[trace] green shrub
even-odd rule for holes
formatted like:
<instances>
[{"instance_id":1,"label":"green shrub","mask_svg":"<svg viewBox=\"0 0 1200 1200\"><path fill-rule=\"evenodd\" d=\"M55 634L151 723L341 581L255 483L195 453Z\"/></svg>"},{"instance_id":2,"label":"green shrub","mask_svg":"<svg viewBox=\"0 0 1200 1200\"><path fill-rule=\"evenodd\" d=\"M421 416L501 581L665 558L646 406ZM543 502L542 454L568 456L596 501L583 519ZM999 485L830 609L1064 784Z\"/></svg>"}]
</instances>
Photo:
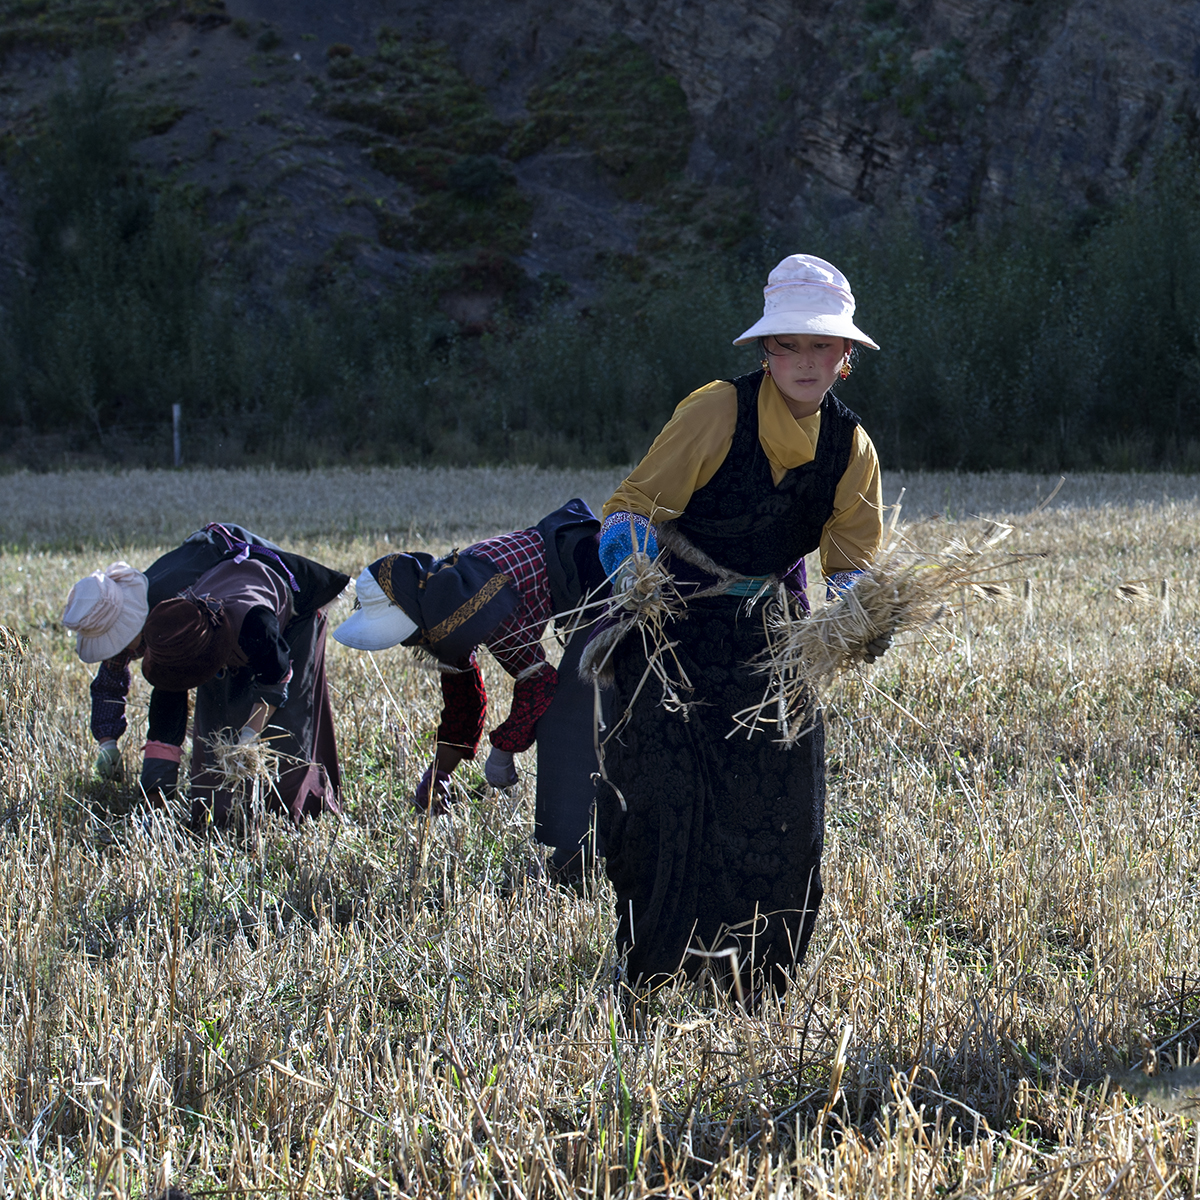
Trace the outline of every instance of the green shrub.
<instances>
[{"instance_id":1,"label":"green shrub","mask_svg":"<svg viewBox=\"0 0 1200 1200\"><path fill-rule=\"evenodd\" d=\"M84 63L77 89L52 99L47 132L27 148L18 166L30 227L27 253L32 272L13 311L10 335L19 369L14 395L25 422L39 429L80 423L98 433L118 416L134 422L185 386L189 345L202 295L202 255L195 218L178 196L157 194L133 169L127 154L135 118L115 92L110 78L96 62Z\"/></svg>"},{"instance_id":2,"label":"green shrub","mask_svg":"<svg viewBox=\"0 0 1200 1200\"><path fill-rule=\"evenodd\" d=\"M381 143L370 147L370 158L376 169L423 192L445 189L448 185L450 165L457 159L454 153L443 149L428 147L402 147L387 143Z\"/></svg>"},{"instance_id":3,"label":"green shrub","mask_svg":"<svg viewBox=\"0 0 1200 1200\"><path fill-rule=\"evenodd\" d=\"M145 106L134 115L134 136L160 136L170 131L189 110L175 102L165 102Z\"/></svg>"},{"instance_id":4,"label":"green shrub","mask_svg":"<svg viewBox=\"0 0 1200 1200\"><path fill-rule=\"evenodd\" d=\"M576 48L568 52L526 99L530 117L516 132L510 145L510 157L519 158L573 137L594 151L602 164L612 173L618 190L628 198L641 199L663 187L683 171L692 140L691 122L683 90L675 79L661 72L649 50L621 36L598 48Z\"/></svg>"},{"instance_id":5,"label":"green shrub","mask_svg":"<svg viewBox=\"0 0 1200 1200\"><path fill-rule=\"evenodd\" d=\"M336 80L345 80L357 78L365 74L367 70L367 62L360 57L351 54L346 56L330 56L328 68L329 78Z\"/></svg>"},{"instance_id":6,"label":"green shrub","mask_svg":"<svg viewBox=\"0 0 1200 1200\"><path fill-rule=\"evenodd\" d=\"M1106 211L1051 214L1028 205L1007 222L933 236L904 212L857 232L803 227L767 243L735 219L745 201L733 192L715 199L680 185L660 194L660 210L689 230L686 256L664 233L656 258L613 256L599 292L581 312L565 303L560 279L528 280L512 257L524 244L528 206L502 159L414 143L374 143L372 158L419 193L410 218L379 214L381 239L401 248L437 246L446 254L430 274L416 273L380 295L357 292L340 263L260 307L240 299L240 284L205 261L203 220L185 194L134 170L129 151L138 116L93 62L75 89L52 99L44 133L15 159L27 225L27 276L8 289L16 300L0 317L0 421L10 448L24 432L105 457L164 454L171 403L184 404L191 461L451 461L615 464L640 456L679 400L698 385L755 368L756 350L729 345L759 315L765 274L783 253L801 250L826 256L848 274L859 302L858 320L884 349L858 352L855 372L837 391L862 416L886 467L1200 469L1200 211L1197 164L1183 150L1164 158L1141 196ZM474 293L490 305L482 337L465 337L438 306L440 296Z\"/></svg>"},{"instance_id":7,"label":"green shrub","mask_svg":"<svg viewBox=\"0 0 1200 1200\"><path fill-rule=\"evenodd\" d=\"M452 186L450 190L433 193L413 206L410 216L415 244L424 249L452 251L483 245L508 254L521 253L529 243L528 227L533 205L516 186L510 176L504 176L498 180L488 180L485 185L493 190L485 197L479 192L464 192ZM475 182L469 186L486 186Z\"/></svg>"},{"instance_id":8,"label":"green shrub","mask_svg":"<svg viewBox=\"0 0 1200 1200\"><path fill-rule=\"evenodd\" d=\"M318 96L318 103L331 116L366 126L386 136L407 139L437 147L446 146L448 136L458 143L448 147L466 153L486 153L499 147L507 132L495 118L484 92L457 69L444 45L430 42L406 43L386 28L380 31L376 56L370 60L343 53L349 47L330 46L328 76Z\"/></svg>"},{"instance_id":9,"label":"green shrub","mask_svg":"<svg viewBox=\"0 0 1200 1200\"><path fill-rule=\"evenodd\" d=\"M69 51L89 47L120 45L139 27L144 29L148 21L173 14L179 7L168 0L39 0L35 3L8 3L0 7L0 56L19 46L56 51Z\"/></svg>"}]
</instances>

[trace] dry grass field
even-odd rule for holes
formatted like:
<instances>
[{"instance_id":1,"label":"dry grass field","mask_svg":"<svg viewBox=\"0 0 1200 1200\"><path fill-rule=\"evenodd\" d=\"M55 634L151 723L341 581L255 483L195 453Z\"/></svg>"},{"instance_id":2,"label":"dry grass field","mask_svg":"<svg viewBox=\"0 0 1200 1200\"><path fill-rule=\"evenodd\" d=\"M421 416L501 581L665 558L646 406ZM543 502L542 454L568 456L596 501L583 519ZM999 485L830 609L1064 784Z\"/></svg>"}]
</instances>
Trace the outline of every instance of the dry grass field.
<instances>
[{"instance_id":1,"label":"dry grass field","mask_svg":"<svg viewBox=\"0 0 1200 1200\"><path fill-rule=\"evenodd\" d=\"M974 596L939 629L909 640L829 694L830 792L826 900L809 958L788 996L750 1016L697 983L634 1005L612 989L611 897L601 876L578 895L542 883L532 834L531 754L512 795L487 791L478 772L463 772L453 813L427 821L405 802L428 759L438 705L436 681L401 650L368 657L330 643L330 667L346 781L345 818L200 840L138 809L131 788L89 781L88 680L57 618L71 582L116 556L144 564L206 519L231 519L350 572L395 547L439 549L528 523L576 493L598 506L616 474L501 470L0 476L0 623L20 636L0 648L0 1196L152 1196L171 1184L198 1196L710 1196L1095 1198L1197 1196L1200 1145L1188 1098L1131 1071L1167 1072L1195 1061L1200 1043L1200 582L1200 479L1156 476L1070 478L1049 507L1034 511L1057 481L1031 477L887 476L888 498L903 484L913 540L933 550L972 513L1015 521L1014 549L1027 555L995 597ZM148 690L138 677L124 750L133 774ZM496 709L507 711L506 683L485 663Z\"/></svg>"}]
</instances>

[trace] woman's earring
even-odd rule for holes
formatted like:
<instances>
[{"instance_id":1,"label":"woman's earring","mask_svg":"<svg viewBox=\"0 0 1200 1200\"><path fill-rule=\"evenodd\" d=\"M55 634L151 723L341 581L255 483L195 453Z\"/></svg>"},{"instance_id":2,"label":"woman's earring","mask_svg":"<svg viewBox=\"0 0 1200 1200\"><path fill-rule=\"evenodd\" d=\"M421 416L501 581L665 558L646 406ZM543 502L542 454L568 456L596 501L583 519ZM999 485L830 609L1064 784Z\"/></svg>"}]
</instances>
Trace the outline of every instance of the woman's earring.
<instances>
[{"instance_id":1,"label":"woman's earring","mask_svg":"<svg viewBox=\"0 0 1200 1200\"><path fill-rule=\"evenodd\" d=\"M852 366L848 355L844 360L839 372L840 378L844 380L849 376L852 370Z\"/></svg>"},{"instance_id":2,"label":"woman's earring","mask_svg":"<svg viewBox=\"0 0 1200 1200\"><path fill-rule=\"evenodd\" d=\"M769 361L764 358L761 362L761 366L765 373L766 377L770 378L770 368Z\"/></svg>"}]
</instances>

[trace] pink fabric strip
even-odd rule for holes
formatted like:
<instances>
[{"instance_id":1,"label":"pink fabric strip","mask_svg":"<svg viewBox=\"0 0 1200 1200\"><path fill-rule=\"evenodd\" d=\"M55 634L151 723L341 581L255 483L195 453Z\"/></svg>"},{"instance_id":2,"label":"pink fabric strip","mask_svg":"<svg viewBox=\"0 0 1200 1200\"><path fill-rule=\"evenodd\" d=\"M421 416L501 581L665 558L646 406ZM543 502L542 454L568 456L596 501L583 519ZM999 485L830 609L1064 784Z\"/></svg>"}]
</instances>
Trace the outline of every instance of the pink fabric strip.
<instances>
[{"instance_id":1,"label":"pink fabric strip","mask_svg":"<svg viewBox=\"0 0 1200 1200\"><path fill-rule=\"evenodd\" d=\"M182 747L158 741L147 741L144 748L144 760L156 759L180 763L182 755Z\"/></svg>"}]
</instances>

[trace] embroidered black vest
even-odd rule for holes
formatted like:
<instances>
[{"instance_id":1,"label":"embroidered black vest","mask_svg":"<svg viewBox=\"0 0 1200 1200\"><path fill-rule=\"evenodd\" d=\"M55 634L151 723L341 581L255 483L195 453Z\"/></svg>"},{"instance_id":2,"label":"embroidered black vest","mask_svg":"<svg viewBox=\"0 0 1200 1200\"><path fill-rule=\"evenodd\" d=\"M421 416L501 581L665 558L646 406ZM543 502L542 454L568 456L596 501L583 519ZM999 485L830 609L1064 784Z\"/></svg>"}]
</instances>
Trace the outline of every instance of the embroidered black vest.
<instances>
[{"instance_id":1,"label":"embroidered black vest","mask_svg":"<svg viewBox=\"0 0 1200 1200\"><path fill-rule=\"evenodd\" d=\"M836 488L848 465L859 417L828 392L822 401L820 431L813 461L787 471L776 487L769 462L759 440L757 397L764 373L760 370L732 381L737 389L737 423L728 455L709 482L694 493L675 525L686 538L720 565L744 575L783 574L804 555L818 548L823 528L832 514Z\"/></svg>"}]
</instances>

